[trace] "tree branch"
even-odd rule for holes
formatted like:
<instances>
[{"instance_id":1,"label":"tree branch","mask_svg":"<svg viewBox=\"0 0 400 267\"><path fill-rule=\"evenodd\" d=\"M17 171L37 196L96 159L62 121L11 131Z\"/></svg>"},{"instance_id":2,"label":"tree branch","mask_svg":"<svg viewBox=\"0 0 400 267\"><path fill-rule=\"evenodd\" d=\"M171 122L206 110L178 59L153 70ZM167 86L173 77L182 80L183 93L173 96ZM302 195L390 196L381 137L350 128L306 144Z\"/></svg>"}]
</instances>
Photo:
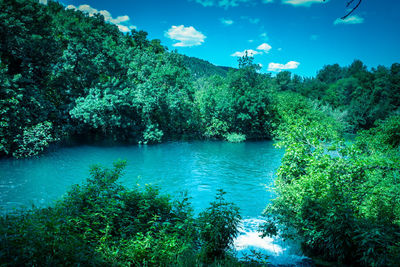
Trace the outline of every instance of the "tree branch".
<instances>
[{"instance_id":1,"label":"tree branch","mask_svg":"<svg viewBox=\"0 0 400 267\"><path fill-rule=\"evenodd\" d=\"M345 19L351 14L358 8L362 1L363 0L359 0L359 1L353 8L353 9L344 16L340 19ZM355 0L352 0L348 2L346 7L350 7L348 6Z\"/></svg>"},{"instance_id":2,"label":"tree branch","mask_svg":"<svg viewBox=\"0 0 400 267\"><path fill-rule=\"evenodd\" d=\"M343 20L345 19L357 9L360 5L362 1L363 0L358 0L358 2L347 14L340 18ZM355 1L353 0L349 0L346 5L346 9L347 8ZM323 0L324 2L327 0Z\"/></svg>"},{"instance_id":3,"label":"tree branch","mask_svg":"<svg viewBox=\"0 0 400 267\"><path fill-rule=\"evenodd\" d=\"M346 6L347 8L355 1L353 0L352 0L348 2Z\"/></svg>"}]
</instances>

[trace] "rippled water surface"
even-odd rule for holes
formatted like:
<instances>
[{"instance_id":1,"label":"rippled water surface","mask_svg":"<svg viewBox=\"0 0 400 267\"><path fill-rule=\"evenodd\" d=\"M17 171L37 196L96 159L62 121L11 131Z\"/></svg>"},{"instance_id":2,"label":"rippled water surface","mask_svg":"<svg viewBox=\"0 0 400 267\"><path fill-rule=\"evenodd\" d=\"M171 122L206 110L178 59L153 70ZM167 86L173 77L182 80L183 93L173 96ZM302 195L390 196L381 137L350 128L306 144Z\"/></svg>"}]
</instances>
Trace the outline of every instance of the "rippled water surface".
<instances>
[{"instance_id":1,"label":"rippled water surface","mask_svg":"<svg viewBox=\"0 0 400 267\"><path fill-rule=\"evenodd\" d=\"M124 175L120 181L127 186L153 184L159 186L163 191L173 196L183 191L188 191L196 211L203 209L214 198L216 190L221 188L228 192L227 197L239 206L244 217L253 217L259 215L273 194L266 190L266 186L272 184L275 172L280 163L283 152L274 148L272 142L265 141L234 144L226 142L173 142L150 146L115 146L111 147L91 146L81 146L57 149L35 158L23 160L15 160L9 159L0 161L0 207L7 210L20 205L46 205L62 196L72 184L81 183L89 174L89 165L100 164L111 167L114 160L125 159L129 162Z\"/></svg>"}]
</instances>

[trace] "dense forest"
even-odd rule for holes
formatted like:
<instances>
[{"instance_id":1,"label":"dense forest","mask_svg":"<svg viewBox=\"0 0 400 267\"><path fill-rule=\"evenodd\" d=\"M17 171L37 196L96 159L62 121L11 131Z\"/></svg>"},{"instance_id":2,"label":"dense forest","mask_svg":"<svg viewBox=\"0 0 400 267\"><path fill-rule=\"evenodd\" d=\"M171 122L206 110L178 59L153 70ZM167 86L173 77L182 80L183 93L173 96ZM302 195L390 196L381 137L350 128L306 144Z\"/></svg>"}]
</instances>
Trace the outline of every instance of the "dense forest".
<instances>
[{"instance_id":1,"label":"dense forest","mask_svg":"<svg viewBox=\"0 0 400 267\"><path fill-rule=\"evenodd\" d=\"M252 57L245 56L239 59L237 68L217 67L206 61L181 55L164 47L159 40L148 40L146 32L134 30L127 34L121 33L115 25L107 23L102 15L89 16L83 12L67 9L57 2L50 1L46 6L31 0L1 0L0 8L0 157L24 158L41 154L49 145L78 139L149 144L172 140L207 139L235 142L256 139L275 139L279 147L285 148L285 154L277 174L276 189L277 197L265 210L267 222L262 228L265 235L280 235L301 240L304 252L313 257L342 264L369 266L395 266L400 259L400 63L370 69L357 59L349 66L327 65L312 78L305 78L283 71L274 76L260 72ZM118 162L112 170L94 167L87 182L74 188L54 207L30 210L3 216L0 221L0 260L7 266L36 265L178 265L189 266L221 260L227 265L244 264L226 253L238 232L239 212L233 203L225 202L222 190L208 209L195 218L186 197L176 201L158 193L156 189L125 189L116 182L123 170L124 162Z\"/></svg>"}]
</instances>

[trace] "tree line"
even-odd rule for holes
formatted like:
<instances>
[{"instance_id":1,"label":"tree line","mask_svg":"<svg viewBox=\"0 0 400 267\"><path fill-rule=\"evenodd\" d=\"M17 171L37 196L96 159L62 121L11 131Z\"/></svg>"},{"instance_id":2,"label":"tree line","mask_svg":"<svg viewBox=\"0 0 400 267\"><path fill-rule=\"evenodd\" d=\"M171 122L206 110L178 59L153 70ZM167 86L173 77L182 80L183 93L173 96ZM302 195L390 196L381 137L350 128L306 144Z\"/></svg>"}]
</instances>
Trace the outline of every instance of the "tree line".
<instances>
[{"instance_id":1,"label":"tree line","mask_svg":"<svg viewBox=\"0 0 400 267\"><path fill-rule=\"evenodd\" d=\"M276 118L271 104L276 93L283 91L293 91L314 100L316 105L342 120L348 132L371 128L376 120L385 118L397 111L400 104L400 64L394 64L389 68L382 66L370 70L360 61L356 60L349 66L329 65L320 70L315 78L305 78L282 71L275 76L259 73L259 68L249 57L241 58L237 69L218 67L198 59L189 58L167 50L158 40L148 40L146 32L133 30L130 34L122 34L116 26L105 22L101 14L91 16L79 11L65 9L61 4L51 1L46 5L40 5L35 1L7 0L1 2L0 43L0 156L26 157L38 154L53 142L88 136L92 139L122 141L134 143L155 143L170 139L207 138L228 139L233 141L272 138Z\"/></svg>"}]
</instances>

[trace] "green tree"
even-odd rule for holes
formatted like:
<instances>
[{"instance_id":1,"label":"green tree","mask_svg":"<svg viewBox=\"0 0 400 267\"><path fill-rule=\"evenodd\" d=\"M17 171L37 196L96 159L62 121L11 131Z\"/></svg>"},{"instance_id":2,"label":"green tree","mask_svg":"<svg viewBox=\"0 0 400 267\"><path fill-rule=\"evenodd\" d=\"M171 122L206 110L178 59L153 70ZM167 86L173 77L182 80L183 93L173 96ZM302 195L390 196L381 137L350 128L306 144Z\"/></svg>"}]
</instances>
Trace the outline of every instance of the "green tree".
<instances>
[{"instance_id":1,"label":"green tree","mask_svg":"<svg viewBox=\"0 0 400 267\"><path fill-rule=\"evenodd\" d=\"M239 59L239 70L230 72L227 77L227 86L232 92L232 108L234 112L233 124L230 131L246 135L249 138L264 138L270 136L271 127L270 122L271 117L269 108L270 98L269 88L267 84L269 76L263 76L257 72L260 68L260 66L253 63L253 58L245 56Z\"/></svg>"},{"instance_id":2,"label":"green tree","mask_svg":"<svg viewBox=\"0 0 400 267\"><path fill-rule=\"evenodd\" d=\"M345 72L346 70L342 68L337 64L332 64L334 65L326 65L320 70L318 72L316 77L319 81L324 82L329 84L334 83L339 80L343 78L344 78Z\"/></svg>"}]
</instances>

